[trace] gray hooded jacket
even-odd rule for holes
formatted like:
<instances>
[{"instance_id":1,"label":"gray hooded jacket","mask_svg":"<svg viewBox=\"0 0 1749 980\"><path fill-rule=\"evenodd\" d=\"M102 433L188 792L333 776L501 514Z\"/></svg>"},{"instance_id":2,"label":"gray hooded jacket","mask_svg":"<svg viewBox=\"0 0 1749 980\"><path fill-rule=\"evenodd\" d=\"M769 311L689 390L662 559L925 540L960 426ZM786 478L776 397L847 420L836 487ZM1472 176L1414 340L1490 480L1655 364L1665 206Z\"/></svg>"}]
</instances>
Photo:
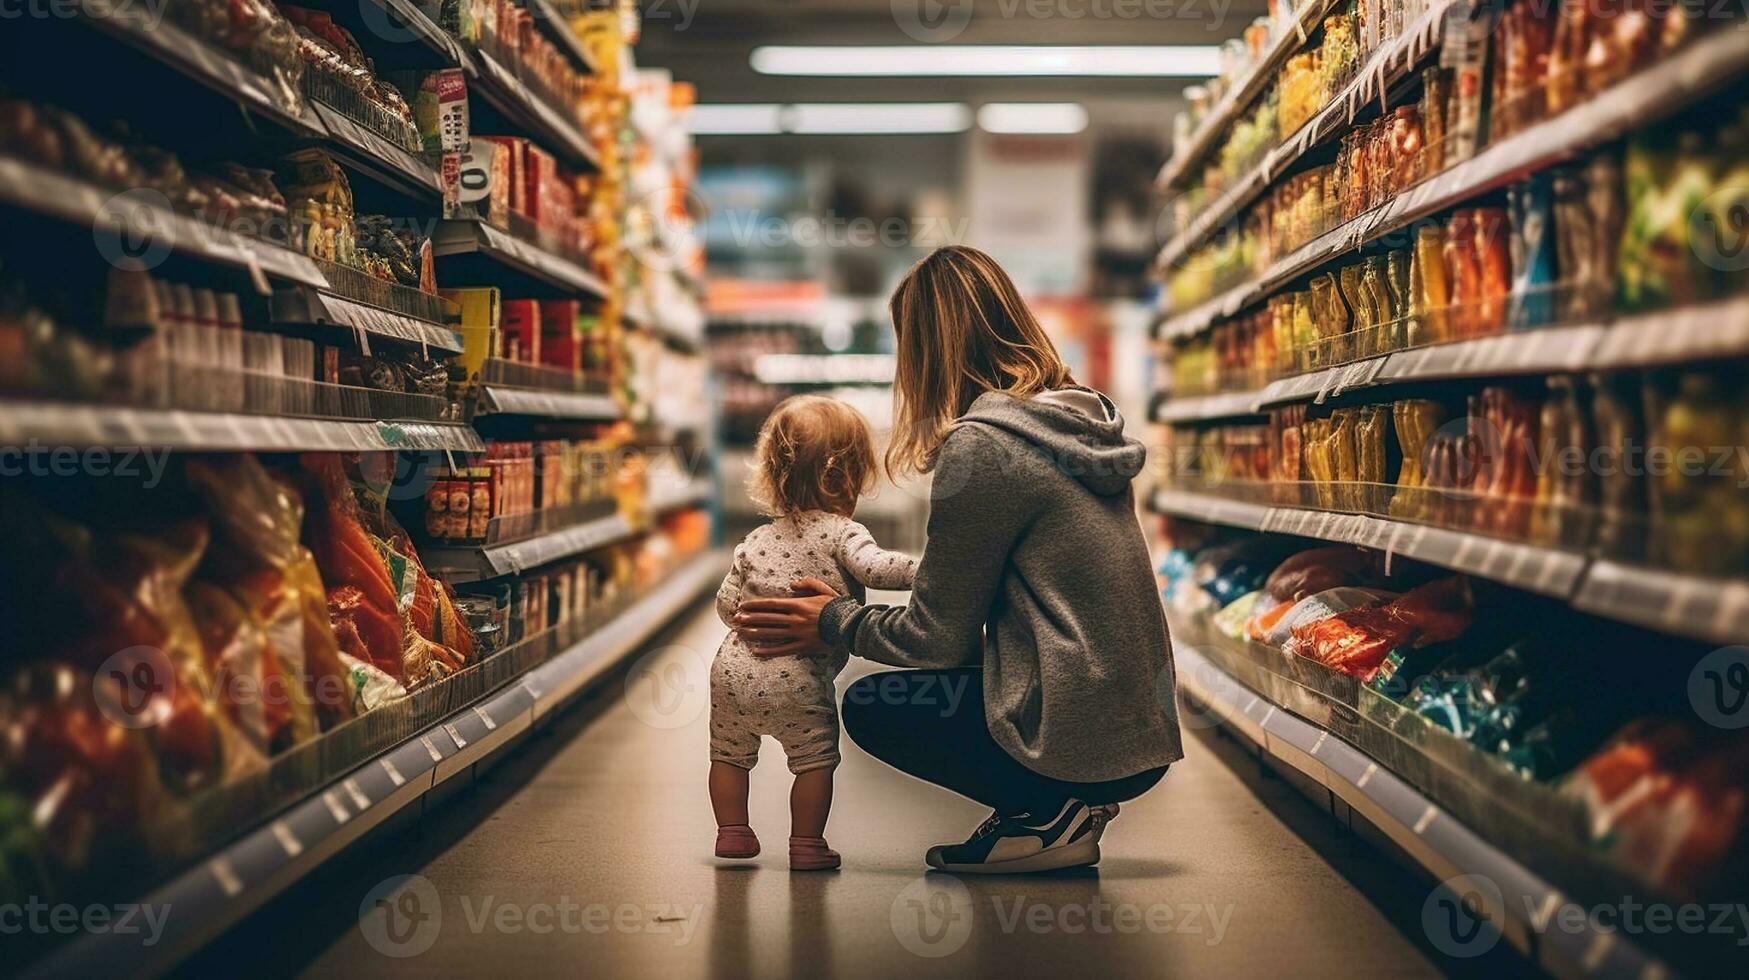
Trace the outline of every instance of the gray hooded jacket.
<instances>
[{"instance_id":1,"label":"gray hooded jacket","mask_svg":"<svg viewBox=\"0 0 1749 980\"><path fill-rule=\"evenodd\" d=\"M1123 420L1110 400L1092 389L1073 387L1022 400L998 391L981 395L944 440L935 468L927 542L908 607L865 606L846 596L827 605L819 621L822 638L869 660L904 667L941 668L982 664L987 723L994 739L1014 758L1041 775L1076 782L1106 781L1157 768L1182 758L1171 650L1146 544L1134 510L1131 480L1144 467L1145 448L1123 434Z\"/></svg>"}]
</instances>

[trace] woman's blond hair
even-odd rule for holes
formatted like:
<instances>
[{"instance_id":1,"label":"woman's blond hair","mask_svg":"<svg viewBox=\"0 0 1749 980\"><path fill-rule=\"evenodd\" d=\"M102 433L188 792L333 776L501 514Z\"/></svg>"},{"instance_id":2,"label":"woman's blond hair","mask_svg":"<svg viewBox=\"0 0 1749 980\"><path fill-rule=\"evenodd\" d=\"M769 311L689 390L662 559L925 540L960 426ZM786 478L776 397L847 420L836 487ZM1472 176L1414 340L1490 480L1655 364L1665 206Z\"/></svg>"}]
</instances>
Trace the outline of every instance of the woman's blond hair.
<instances>
[{"instance_id":1,"label":"woman's blond hair","mask_svg":"<svg viewBox=\"0 0 1749 980\"><path fill-rule=\"evenodd\" d=\"M955 419L964 414L976 398L987 391L1001 391L1023 398L1074 383L1069 371L1009 277L989 255L971 247L956 245L939 248L913 266L895 290L888 305L896 334L895 426L885 459L890 473L932 470L939 447Z\"/></svg>"},{"instance_id":2,"label":"woman's blond hair","mask_svg":"<svg viewBox=\"0 0 1749 980\"><path fill-rule=\"evenodd\" d=\"M846 403L818 395L797 395L780 402L764 422L758 436L749 493L756 506L768 516L783 516L811 510L851 513L858 498L873 488L878 472L870 428L860 413Z\"/></svg>"}]
</instances>

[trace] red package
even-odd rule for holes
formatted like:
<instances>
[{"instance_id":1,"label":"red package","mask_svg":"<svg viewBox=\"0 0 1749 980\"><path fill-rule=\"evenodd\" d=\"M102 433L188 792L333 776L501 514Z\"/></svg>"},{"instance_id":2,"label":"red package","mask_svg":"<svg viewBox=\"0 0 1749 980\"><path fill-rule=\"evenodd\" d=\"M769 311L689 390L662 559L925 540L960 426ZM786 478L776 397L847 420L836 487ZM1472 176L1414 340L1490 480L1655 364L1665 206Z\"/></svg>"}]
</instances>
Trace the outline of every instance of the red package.
<instances>
[{"instance_id":1,"label":"red package","mask_svg":"<svg viewBox=\"0 0 1749 980\"><path fill-rule=\"evenodd\" d=\"M505 191L505 202L512 211L528 214L525 181L527 155L531 147L525 138L508 136L476 136L472 138L499 144L504 148L505 167L503 175L506 182ZM499 175L495 171L494 180Z\"/></svg>"},{"instance_id":2,"label":"red package","mask_svg":"<svg viewBox=\"0 0 1749 980\"><path fill-rule=\"evenodd\" d=\"M510 360L534 364L542 363L542 310L538 301L530 299L504 300L502 306L502 335L504 356Z\"/></svg>"},{"instance_id":3,"label":"red package","mask_svg":"<svg viewBox=\"0 0 1749 980\"><path fill-rule=\"evenodd\" d=\"M541 313L541 347L542 363L576 372L582 367L582 338L578 328L579 304L575 299L544 303Z\"/></svg>"},{"instance_id":4,"label":"red package","mask_svg":"<svg viewBox=\"0 0 1749 980\"><path fill-rule=\"evenodd\" d=\"M553 223L554 213L551 208L556 203L552 197L551 188L558 180L554 158L540 147L531 145L526 148L524 165L521 172L522 188L521 199L524 203L520 209L543 227Z\"/></svg>"},{"instance_id":5,"label":"red package","mask_svg":"<svg viewBox=\"0 0 1749 980\"><path fill-rule=\"evenodd\" d=\"M1401 648L1418 648L1454 639L1468 629L1474 618L1474 602L1466 579L1456 576L1425 584L1384 605L1354 609L1296 627L1284 651L1307 658L1366 681L1392 651Z\"/></svg>"}]
</instances>

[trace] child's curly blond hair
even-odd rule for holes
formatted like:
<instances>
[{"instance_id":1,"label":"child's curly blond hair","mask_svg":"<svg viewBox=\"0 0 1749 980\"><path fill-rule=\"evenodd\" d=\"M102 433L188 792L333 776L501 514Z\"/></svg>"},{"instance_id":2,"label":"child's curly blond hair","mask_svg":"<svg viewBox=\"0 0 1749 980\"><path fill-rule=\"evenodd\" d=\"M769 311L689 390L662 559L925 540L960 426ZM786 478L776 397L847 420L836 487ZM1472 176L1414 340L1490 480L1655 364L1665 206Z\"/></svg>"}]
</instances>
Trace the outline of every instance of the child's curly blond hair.
<instances>
[{"instance_id":1,"label":"child's curly blond hair","mask_svg":"<svg viewBox=\"0 0 1749 980\"><path fill-rule=\"evenodd\" d=\"M763 513L774 518L815 509L850 514L858 498L873 488L878 472L870 428L860 413L843 402L817 395L797 395L780 402L762 425L756 444L754 470L749 485L749 496Z\"/></svg>"}]
</instances>

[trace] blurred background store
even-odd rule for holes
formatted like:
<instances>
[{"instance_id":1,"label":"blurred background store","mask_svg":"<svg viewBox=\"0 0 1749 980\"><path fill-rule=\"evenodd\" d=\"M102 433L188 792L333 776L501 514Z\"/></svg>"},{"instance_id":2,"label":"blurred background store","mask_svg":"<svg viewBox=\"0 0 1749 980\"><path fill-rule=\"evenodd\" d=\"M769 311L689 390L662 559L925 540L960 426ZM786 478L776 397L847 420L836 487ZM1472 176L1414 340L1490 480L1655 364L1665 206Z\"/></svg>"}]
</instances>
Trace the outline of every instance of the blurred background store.
<instances>
[{"instance_id":1,"label":"blurred background store","mask_svg":"<svg viewBox=\"0 0 1749 980\"><path fill-rule=\"evenodd\" d=\"M711 976L1384 975L1742 976L1749 939L1749 334L1749 30L1741 10L1690 2L1527 0L76 0L7 13L0 73L0 419L0 619L15 640L0 657L0 924L8 973L383 976L485 973ZM712 861L705 781L709 660L726 630L708 599L757 514L745 488L758 428L783 397L812 391L855 404L884 439L893 413L890 291L914 262L950 242L986 249L1010 272L1080 382L1109 393L1151 456L1135 490L1174 640L1188 758L1114 825L1098 870L988 881L922 873L926 845L963 838L987 813L881 766L846 741L830 834L846 865L832 875L791 875L781 864L782 756L767 745L752 807L769 852L751 867ZM928 479L883 485L857 512L885 547L924 549Z\"/></svg>"}]
</instances>

